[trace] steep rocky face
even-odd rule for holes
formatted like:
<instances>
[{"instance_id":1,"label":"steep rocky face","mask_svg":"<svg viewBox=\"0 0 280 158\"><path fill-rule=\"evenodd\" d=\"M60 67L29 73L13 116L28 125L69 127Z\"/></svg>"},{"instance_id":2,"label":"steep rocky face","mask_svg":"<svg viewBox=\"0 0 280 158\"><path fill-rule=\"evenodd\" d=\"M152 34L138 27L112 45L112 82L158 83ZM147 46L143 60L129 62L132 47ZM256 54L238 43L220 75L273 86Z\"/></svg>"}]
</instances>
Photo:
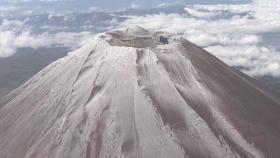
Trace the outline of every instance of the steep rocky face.
<instances>
[{"instance_id":1,"label":"steep rocky face","mask_svg":"<svg viewBox=\"0 0 280 158\"><path fill-rule=\"evenodd\" d=\"M135 28L122 31L118 31L98 36L87 45L50 65L12 93L0 100L0 158L120 158L124 157L131 158L241 158L276 158L280 156L280 97L269 89L243 74L232 69L207 52L184 39L176 39L170 34L159 32L150 32L140 28ZM160 41L160 37L167 38L169 44L164 44Z\"/></svg>"}]
</instances>

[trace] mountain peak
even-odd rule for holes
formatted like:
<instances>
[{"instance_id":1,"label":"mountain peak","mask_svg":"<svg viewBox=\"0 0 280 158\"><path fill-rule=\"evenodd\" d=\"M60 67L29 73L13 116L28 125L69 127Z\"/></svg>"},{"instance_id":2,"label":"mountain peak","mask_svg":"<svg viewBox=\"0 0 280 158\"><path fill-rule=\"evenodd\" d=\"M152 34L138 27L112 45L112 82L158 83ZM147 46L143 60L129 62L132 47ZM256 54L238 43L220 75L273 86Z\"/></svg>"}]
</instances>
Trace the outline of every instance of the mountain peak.
<instances>
[{"instance_id":1,"label":"mountain peak","mask_svg":"<svg viewBox=\"0 0 280 158\"><path fill-rule=\"evenodd\" d=\"M23 85L0 101L0 157L7 158L46 158L50 157L61 158L106 158L110 157L143 158L168 158L172 157L183 158L234 158L249 157L260 158L280 156L280 151L275 149L280 145L280 103L279 96L261 84L247 76L231 68L204 50L184 39L179 39L170 33L148 31L142 28L137 27L121 31L115 31L98 36L87 45L71 53L66 57L51 64Z\"/></svg>"},{"instance_id":2,"label":"mountain peak","mask_svg":"<svg viewBox=\"0 0 280 158\"><path fill-rule=\"evenodd\" d=\"M142 27L138 26L130 26L132 27L128 27L124 32L124 33L134 35L149 35L150 32Z\"/></svg>"},{"instance_id":3,"label":"mountain peak","mask_svg":"<svg viewBox=\"0 0 280 158\"><path fill-rule=\"evenodd\" d=\"M171 44L178 44L180 43L180 39L175 35L169 33L157 31L148 31L141 27L135 26L136 27L131 27L121 31L116 31L107 33L106 36L103 36L108 42L110 45L115 46L121 46L139 48L156 48L157 46Z\"/></svg>"}]
</instances>

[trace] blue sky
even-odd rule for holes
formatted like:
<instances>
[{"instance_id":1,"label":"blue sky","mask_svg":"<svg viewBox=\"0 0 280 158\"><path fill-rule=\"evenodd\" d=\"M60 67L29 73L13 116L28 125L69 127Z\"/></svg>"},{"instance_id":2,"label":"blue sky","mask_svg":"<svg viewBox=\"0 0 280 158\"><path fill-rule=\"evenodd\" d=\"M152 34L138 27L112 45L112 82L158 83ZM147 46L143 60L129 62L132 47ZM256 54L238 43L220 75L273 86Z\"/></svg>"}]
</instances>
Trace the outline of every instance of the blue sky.
<instances>
[{"instance_id":1,"label":"blue sky","mask_svg":"<svg viewBox=\"0 0 280 158\"><path fill-rule=\"evenodd\" d=\"M43 11L65 12L82 11L87 11L90 7L94 7L99 8L103 10L115 10L128 8L132 7L147 8L154 7L162 3L174 3L185 4L189 3L206 4L229 3L245 3L251 0L176 0L178 1L172 0L0 0L0 6L6 6L8 5L18 7L16 8L20 10L24 10Z\"/></svg>"}]
</instances>

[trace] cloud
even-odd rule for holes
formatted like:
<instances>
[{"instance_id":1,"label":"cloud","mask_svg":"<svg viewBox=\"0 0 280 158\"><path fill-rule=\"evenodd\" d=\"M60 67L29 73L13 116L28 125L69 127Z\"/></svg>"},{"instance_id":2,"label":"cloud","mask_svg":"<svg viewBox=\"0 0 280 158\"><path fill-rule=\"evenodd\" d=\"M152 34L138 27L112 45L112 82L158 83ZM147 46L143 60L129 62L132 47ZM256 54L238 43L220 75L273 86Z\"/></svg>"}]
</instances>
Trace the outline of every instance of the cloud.
<instances>
[{"instance_id":1,"label":"cloud","mask_svg":"<svg viewBox=\"0 0 280 158\"><path fill-rule=\"evenodd\" d=\"M182 2L180 1L174 1L170 3L165 2L161 3L156 6L158 8L168 8L166 7L174 6L182 4Z\"/></svg>"},{"instance_id":2,"label":"cloud","mask_svg":"<svg viewBox=\"0 0 280 158\"><path fill-rule=\"evenodd\" d=\"M171 5L171 3L161 3L156 6L159 8L163 8L167 7Z\"/></svg>"},{"instance_id":3,"label":"cloud","mask_svg":"<svg viewBox=\"0 0 280 158\"><path fill-rule=\"evenodd\" d=\"M140 6L134 3L132 3L131 6L131 8L136 9L140 7Z\"/></svg>"},{"instance_id":4,"label":"cloud","mask_svg":"<svg viewBox=\"0 0 280 158\"><path fill-rule=\"evenodd\" d=\"M247 74L251 76L266 76L266 75L275 77L279 77L280 75L280 54L269 48L255 45L238 45L226 46L217 45L213 46L209 46L205 48L205 49L221 59L228 64L237 67L242 71Z\"/></svg>"},{"instance_id":5,"label":"cloud","mask_svg":"<svg viewBox=\"0 0 280 158\"><path fill-rule=\"evenodd\" d=\"M0 16L4 16L9 13L17 10L19 8L14 6L8 5L0 5Z\"/></svg>"},{"instance_id":6,"label":"cloud","mask_svg":"<svg viewBox=\"0 0 280 158\"><path fill-rule=\"evenodd\" d=\"M248 9L256 6L251 4L235 5L218 4L216 5L190 5L185 8L189 9L187 8L192 8L196 10L209 12L213 12L226 11L236 14L242 13L250 11L253 11L250 9Z\"/></svg>"},{"instance_id":7,"label":"cloud","mask_svg":"<svg viewBox=\"0 0 280 158\"><path fill-rule=\"evenodd\" d=\"M29 16L33 14L33 11L31 10L26 10L22 12L22 15L27 16Z\"/></svg>"},{"instance_id":8,"label":"cloud","mask_svg":"<svg viewBox=\"0 0 280 158\"><path fill-rule=\"evenodd\" d=\"M31 36L30 36L29 32L24 32L17 35L15 32L11 31L2 31L4 32L0 32L0 57L7 57L15 53L17 49L18 48L28 46L26 47L37 48L43 44L41 39L39 40Z\"/></svg>"},{"instance_id":9,"label":"cloud","mask_svg":"<svg viewBox=\"0 0 280 158\"><path fill-rule=\"evenodd\" d=\"M17 7L13 6L7 6L3 5L1 6L0 7L0 12L6 12L13 11L17 9Z\"/></svg>"},{"instance_id":10,"label":"cloud","mask_svg":"<svg viewBox=\"0 0 280 158\"><path fill-rule=\"evenodd\" d=\"M88 8L88 11L91 12L99 12L103 10L99 8L94 6L92 6Z\"/></svg>"},{"instance_id":11,"label":"cloud","mask_svg":"<svg viewBox=\"0 0 280 158\"><path fill-rule=\"evenodd\" d=\"M217 12L203 11L201 11L196 9L190 8L185 8L186 11L194 17L203 18L209 18L217 16L221 13Z\"/></svg>"},{"instance_id":12,"label":"cloud","mask_svg":"<svg viewBox=\"0 0 280 158\"><path fill-rule=\"evenodd\" d=\"M280 52L279 52L270 46L264 44L261 34L269 32L280 32L280 12L274 11L275 9L269 12L263 10L267 10L267 6L261 6L254 4L247 4L245 5L199 5L187 6L186 11L191 15L167 14L159 14L143 16L130 16L129 19L119 25L118 28L121 28L138 25L151 30L158 30L170 32L185 37L199 46L203 47L211 53L231 66L240 68L244 72L252 76L262 76L267 75L280 77ZM227 17L222 17L232 13L233 16ZM212 17L217 17L219 18L208 19ZM273 7L270 4L269 7Z\"/></svg>"},{"instance_id":13,"label":"cloud","mask_svg":"<svg viewBox=\"0 0 280 158\"><path fill-rule=\"evenodd\" d=\"M92 38L93 34L89 32L81 32L77 33L69 32L61 32L53 34L47 32L40 34L34 34L30 31L30 27L25 25L24 22L20 21L14 21L4 20L0 26L0 57L8 57L16 53L17 49L27 47L35 49L42 47L68 47L74 49L80 46L84 43L91 38Z\"/></svg>"},{"instance_id":14,"label":"cloud","mask_svg":"<svg viewBox=\"0 0 280 158\"><path fill-rule=\"evenodd\" d=\"M257 4L258 7L265 8L272 8L276 11L279 11L280 9L280 0L254 0L254 3Z\"/></svg>"},{"instance_id":15,"label":"cloud","mask_svg":"<svg viewBox=\"0 0 280 158\"><path fill-rule=\"evenodd\" d=\"M8 57L12 55L16 52L18 48L23 48L27 47L35 49L37 49L41 47L68 47L74 49L80 46L85 42L89 40L93 35L88 32L74 33L69 33L63 32L55 34L43 33L45 34L38 35L34 35L29 32L22 32L19 34L14 33L16 32L8 31L3 31L5 32L0 32L0 57Z\"/></svg>"}]
</instances>

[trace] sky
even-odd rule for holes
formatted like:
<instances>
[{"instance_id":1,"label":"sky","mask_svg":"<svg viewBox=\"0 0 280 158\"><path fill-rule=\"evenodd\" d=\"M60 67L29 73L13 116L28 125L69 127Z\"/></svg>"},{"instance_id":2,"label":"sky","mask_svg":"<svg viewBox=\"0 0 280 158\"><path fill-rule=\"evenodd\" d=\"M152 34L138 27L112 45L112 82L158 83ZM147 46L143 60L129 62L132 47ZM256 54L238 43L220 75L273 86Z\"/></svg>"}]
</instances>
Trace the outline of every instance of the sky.
<instances>
[{"instance_id":1,"label":"sky","mask_svg":"<svg viewBox=\"0 0 280 158\"><path fill-rule=\"evenodd\" d=\"M7 6L7 10L14 10L14 14L17 10L17 12L29 11L38 12L42 11L53 12L71 12L88 11L89 8L99 10L118 10L128 8L148 8L155 7L161 4L171 4L169 3L184 4L182 5L195 3L196 4L217 4L224 3L228 4L241 3L246 3L251 0L176 0L120 0L0 0L0 12L6 8Z\"/></svg>"}]
</instances>

